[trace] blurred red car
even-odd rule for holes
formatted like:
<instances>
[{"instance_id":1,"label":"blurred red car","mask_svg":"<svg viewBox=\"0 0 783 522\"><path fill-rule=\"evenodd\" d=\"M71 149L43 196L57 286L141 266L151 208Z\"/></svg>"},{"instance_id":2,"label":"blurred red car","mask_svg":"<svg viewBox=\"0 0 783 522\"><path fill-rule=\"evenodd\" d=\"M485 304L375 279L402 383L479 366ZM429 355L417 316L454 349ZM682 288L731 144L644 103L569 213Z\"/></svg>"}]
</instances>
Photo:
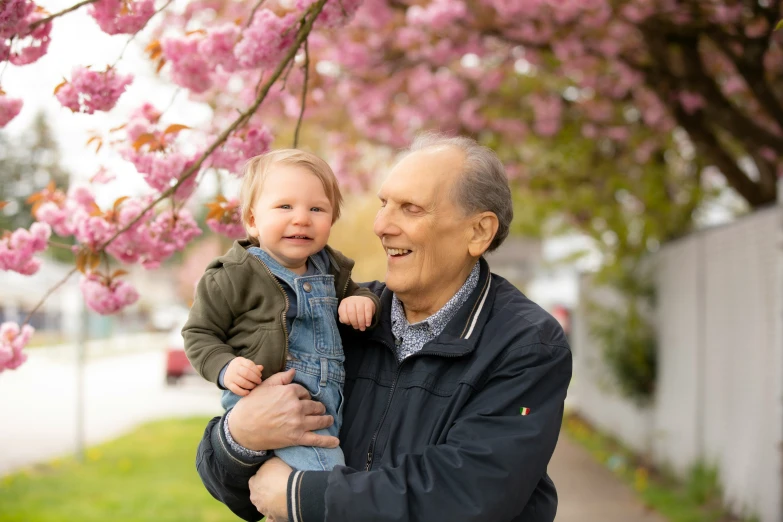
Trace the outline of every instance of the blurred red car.
<instances>
[{"instance_id":1,"label":"blurred red car","mask_svg":"<svg viewBox=\"0 0 783 522\"><path fill-rule=\"evenodd\" d=\"M183 376L196 374L195 370L190 363L184 351L184 341L181 334L181 329L183 325L179 325L172 329L170 333L166 348L166 372L165 379L167 384L171 385L176 384Z\"/></svg>"}]
</instances>

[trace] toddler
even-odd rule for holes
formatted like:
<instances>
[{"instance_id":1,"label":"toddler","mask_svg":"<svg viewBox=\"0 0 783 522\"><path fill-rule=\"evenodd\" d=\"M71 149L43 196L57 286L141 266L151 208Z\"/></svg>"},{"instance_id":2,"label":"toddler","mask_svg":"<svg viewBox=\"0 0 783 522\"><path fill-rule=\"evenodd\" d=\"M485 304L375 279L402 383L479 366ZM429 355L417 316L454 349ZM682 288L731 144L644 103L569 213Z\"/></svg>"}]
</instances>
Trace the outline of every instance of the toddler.
<instances>
[{"instance_id":1,"label":"toddler","mask_svg":"<svg viewBox=\"0 0 783 522\"><path fill-rule=\"evenodd\" d=\"M349 278L354 262L327 245L331 227L339 217L342 198L336 178L328 164L314 154L292 149L282 149L252 158L246 165L240 195L243 222L248 233L247 240L235 242L230 251L210 263L198 284L194 303L182 332L188 357L198 373L223 389L222 406L228 410L266 378L279 371L296 368L294 381L306 388L314 399L323 403L335 424L319 433L337 436L341 425L344 356L336 320L362 330L377 324L380 301L369 289L359 287ZM330 470L335 464L345 465L341 448L290 447L275 450L275 454L296 470Z\"/></svg>"}]
</instances>

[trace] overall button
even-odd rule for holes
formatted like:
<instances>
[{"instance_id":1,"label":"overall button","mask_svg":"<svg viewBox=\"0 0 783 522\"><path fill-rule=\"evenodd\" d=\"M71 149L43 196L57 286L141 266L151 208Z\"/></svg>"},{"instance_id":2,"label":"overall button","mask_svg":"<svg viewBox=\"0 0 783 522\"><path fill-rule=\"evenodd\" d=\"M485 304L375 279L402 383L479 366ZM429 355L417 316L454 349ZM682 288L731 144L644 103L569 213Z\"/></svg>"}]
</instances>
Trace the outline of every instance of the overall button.
<instances>
[{"instance_id":1,"label":"overall button","mask_svg":"<svg viewBox=\"0 0 783 522\"><path fill-rule=\"evenodd\" d=\"M305 282L304 284L303 282L303 288L305 292L311 292L312 288L312 286L309 282Z\"/></svg>"}]
</instances>

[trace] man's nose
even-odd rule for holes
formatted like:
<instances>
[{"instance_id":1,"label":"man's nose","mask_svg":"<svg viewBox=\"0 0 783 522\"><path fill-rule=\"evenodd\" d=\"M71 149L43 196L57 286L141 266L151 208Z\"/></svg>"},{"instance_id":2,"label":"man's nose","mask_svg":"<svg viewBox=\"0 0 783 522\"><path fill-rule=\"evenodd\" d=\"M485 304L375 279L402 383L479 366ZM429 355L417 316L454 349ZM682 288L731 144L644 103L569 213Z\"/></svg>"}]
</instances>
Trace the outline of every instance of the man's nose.
<instances>
[{"instance_id":1,"label":"man's nose","mask_svg":"<svg viewBox=\"0 0 783 522\"><path fill-rule=\"evenodd\" d=\"M400 229L397 224L396 213L388 205L379 209L374 222L374 233L380 238L397 235L400 233Z\"/></svg>"}]
</instances>

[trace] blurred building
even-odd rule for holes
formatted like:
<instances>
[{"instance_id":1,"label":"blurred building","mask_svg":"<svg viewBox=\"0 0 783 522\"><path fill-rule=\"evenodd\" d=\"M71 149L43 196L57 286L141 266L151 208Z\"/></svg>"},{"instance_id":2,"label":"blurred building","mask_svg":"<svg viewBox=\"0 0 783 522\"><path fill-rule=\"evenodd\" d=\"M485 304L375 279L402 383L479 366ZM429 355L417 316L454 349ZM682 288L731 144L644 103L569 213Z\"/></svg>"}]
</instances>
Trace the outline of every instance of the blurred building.
<instances>
[{"instance_id":1,"label":"blurred building","mask_svg":"<svg viewBox=\"0 0 783 522\"><path fill-rule=\"evenodd\" d=\"M485 256L493 272L503 277L523 291L527 288L542 266L542 243L540 239L509 236L497 250Z\"/></svg>"}]
</instances>

